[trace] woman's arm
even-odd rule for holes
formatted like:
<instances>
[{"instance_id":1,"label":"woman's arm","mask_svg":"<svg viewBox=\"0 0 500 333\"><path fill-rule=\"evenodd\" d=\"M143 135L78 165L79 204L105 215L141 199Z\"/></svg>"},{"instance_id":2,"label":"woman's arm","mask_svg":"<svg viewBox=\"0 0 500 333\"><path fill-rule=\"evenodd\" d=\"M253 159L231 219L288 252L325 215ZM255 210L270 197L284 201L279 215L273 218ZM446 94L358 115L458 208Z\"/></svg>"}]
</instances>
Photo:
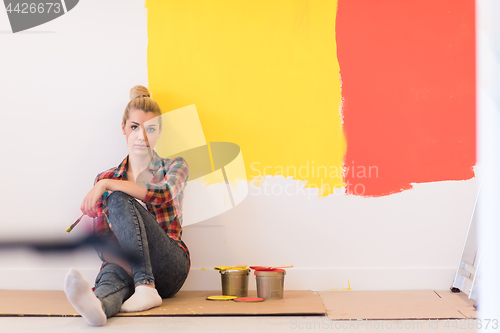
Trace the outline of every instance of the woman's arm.
<instances>
[{"instance_id":1,"label":"woman's arm","mask_svg":"<svg viewBox=\"0 0 500 333\"><path fill-rule=\"evenodd\" d=\"M189 167L186 161L181 156L171 160L171 164L164 170L165 176L159 183L149 182L144 182L145 189L139 186L134 182L130 181L107 179L96 180L97 182L84 199L81 206L81 210L84 214L94 218L97 217L97 204L102 195L107 191L121 191L145 202L149 202L156 205L165 203L170 201L182 191L186 184L189 173Z\"/></svg>"},{"instance_id":2,"label":"woman's arm","mask_svg":"<svg viewBox=\"0 0 500 333\"><path fill-rule=\"evenodd\" d=\"M156 205L165 203L170 201L178 195L185 187L189 174L189 167L185 159L181 157L173 158L169 165L164 167L165 176L160 182L143 182L147 189L146 195L143 201L152 203Z\"/></svg>"},{"instance_id":3,"label":"woman's arm","mask_svg":"<svg viewBox=\"0 0 500 333\"><path fill-rule=\"evenodd\" d=\"M148 191L146 188L141 188L134 182L121 180L103 179L96 183L86 196L83 201L81 206L81 210L84 214L94 218L97 217L97 203L103 194L107 191L121 191L141 200L144 200Z\"/></svg>"},{"instance_id":4,"label":"woman's arm","mask_svg":"<svg viewBox=\"0 0 500 333\"><path fill-rule=\"evenodd\" d=\"M139 186L134 182L130 181L119 180L105 179L105 189L109 191L120 191L125 193L137 199L144 200L148 191L147 189Z\"/></svg>"}]
</instances>

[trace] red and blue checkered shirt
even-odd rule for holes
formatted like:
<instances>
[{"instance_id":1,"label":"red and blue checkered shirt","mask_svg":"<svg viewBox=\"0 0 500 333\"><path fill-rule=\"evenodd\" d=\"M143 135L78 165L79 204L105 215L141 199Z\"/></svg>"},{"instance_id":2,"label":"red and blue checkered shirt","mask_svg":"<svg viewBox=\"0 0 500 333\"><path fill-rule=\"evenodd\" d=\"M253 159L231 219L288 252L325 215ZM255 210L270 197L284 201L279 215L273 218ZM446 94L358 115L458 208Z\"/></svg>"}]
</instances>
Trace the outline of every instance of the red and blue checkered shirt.
<instances>
[{"instance_id":1,"label":"red and blue checkered shirt","mask_svg":"<svg viewBox=\"0 0 500 333\"><path fill-rule=\"evenodd\" d=\"M189 249L181 239L182 233L182 205L184 193L184 189L188 178L189 170L187 162L181 157L177 157L173 159L164 159L160 157L153 151L154 157L149 166L149 170L154 176L150 182L143 182L148 190L144 202L149 212L153 214L159 224L169 237L176 241L185 252L190 259ZM97 203L97 216L94 220L93 226L95 235L105 237L111 237L116 239L112 232L112 228L108 222L109 216L106 202L112 191L106 191ZM97 175L94 184L103 179L125 180L128 161L128 155L117 168L112 168Z\"/></svg>"}]
</instances>

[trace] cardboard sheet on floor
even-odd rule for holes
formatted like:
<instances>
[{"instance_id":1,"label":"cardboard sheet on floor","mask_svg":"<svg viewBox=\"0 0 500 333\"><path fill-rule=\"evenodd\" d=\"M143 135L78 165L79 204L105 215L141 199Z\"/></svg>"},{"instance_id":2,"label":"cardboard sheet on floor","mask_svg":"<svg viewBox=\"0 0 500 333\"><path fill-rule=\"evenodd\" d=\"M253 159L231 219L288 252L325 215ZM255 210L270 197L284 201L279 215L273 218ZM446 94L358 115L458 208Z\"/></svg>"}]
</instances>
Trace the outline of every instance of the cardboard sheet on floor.
<instances>
[{"instance_id":1,"label":"cardboard sheet on floor","mask_svg":"<svg viewBox=\"0 0 500 333\"><path fill-rule=\"evenodd\" d=\"M212 315L324 315L326 312L319 295L309 291L291 291L285 290L283 300L268 300L256 303L225 301L210 301L205 297L220 294L216 291L181 291L175 297L163 300L162 306L147 311L135 313L121 313L116 316L182 316L191 315L195 316ZM0 290L0 315L7 316L25 315L50 316L77 316L78 314L67 300L63 291ZM256 296L256 291L249 291L249 296Z\"/></svg>"},{"instance_id":2,"label":"cardboard sheet on floor","mask_svg":"<svg viewBox=\"0 0 500 333\"><path fill-rule=\"evenodd\" d=\"M314 315L323 315L327 313L318 294L315 294L311 291L291 291L285 290L283 299L279 300L266 300L262 302L251 303L247 302L221 301L210 301L205 298L209 296L220 294L220 292L215 291L188 291L180 292L174 297L170 299L164 299L162 306L142 313L120 314L120 316L135 315L143 315L143 314L160 316L167 315L271 315L297 315L301 314ZM249 291L248 296L256 297L256 291Z\"/></svg>"},{"instance_id":3,"label":"cardboard sheet on floor","mask_svg":"<svg viewBox=\"0 0 500 333\"><path fill-rule=\"evenodd\" d=\"M68 301L63 291L33 290L0 290L0 315L28 315L51 316L77 316L78 314Z\"/></svg>"},{"instance_id":4,"label":"cardboard sheet on floor","mask_svg":"<svg viewBox=\"0 0 500 333\"><path fill-rule=\"evenodd\" d=\"M324 303L329 319L333 320L346 319L434 319L455 318L462 319L466 317L461 313L448 302L441 298L432 290L414 290L412 291L323 291L319 293Z\"/></svg>"},{"instance_id":5,"label":"cardboard sheet on floor","mask_svg":"<svg viewBox=\"0 0 500 333\"><path fill-rule=\"evenodd\" d=\"M478 313L473 306L475 301L467 298L469 297L463 292L458 293L454 293L449 290L436 290L435 292L443 299L465 316L467 318L478 319Z\"/></svg>"}]
</instances>

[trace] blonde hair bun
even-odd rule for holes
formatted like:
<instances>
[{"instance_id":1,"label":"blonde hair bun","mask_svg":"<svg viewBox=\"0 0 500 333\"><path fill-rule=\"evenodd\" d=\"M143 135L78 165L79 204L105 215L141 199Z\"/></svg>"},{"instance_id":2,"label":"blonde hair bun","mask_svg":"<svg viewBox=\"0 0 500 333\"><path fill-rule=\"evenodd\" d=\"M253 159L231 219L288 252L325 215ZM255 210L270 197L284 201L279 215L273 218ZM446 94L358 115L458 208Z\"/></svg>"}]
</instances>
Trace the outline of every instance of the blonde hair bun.
<instances>
[{"instance_id":1,"label":"blonde hair bun","mask_svg":"<svg viewBox=\"0 0 500 333\"><path fill-rule=\"evenodd\" d=\"M130 91L130 99L133 100L134 98L141 97L151 97L151 95L148 89L145 87L141 85L135 85Z\"/></svg>"},{"instance_id":2,"label":"blonde hair bun","mask_svg":"<svg viewBox=\"0 0 500 333\"><path fill-rule=\"evenodd\" d=\"M151 94L147 88L141 85L135 85L130 91L130 100L125 109L123 117L122 122L125 125L127 121L132 110L141 110L147 113L152 112L156 116L161 116L162 112L158 104L151 98ZM162 124L160 119L159 128L161 132Z\"/></svg>"}]
</instances>

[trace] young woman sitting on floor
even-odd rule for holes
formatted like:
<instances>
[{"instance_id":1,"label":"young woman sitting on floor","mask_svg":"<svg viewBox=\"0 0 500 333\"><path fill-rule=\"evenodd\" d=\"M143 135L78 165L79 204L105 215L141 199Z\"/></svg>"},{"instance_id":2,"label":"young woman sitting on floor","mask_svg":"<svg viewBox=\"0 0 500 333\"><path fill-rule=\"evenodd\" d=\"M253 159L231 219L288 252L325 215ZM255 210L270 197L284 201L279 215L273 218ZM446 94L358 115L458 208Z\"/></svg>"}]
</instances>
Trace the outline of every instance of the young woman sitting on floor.
<instances>
[{"instance_id":1,"label":"young woman sitting on floor","mask_svg":"<svg viewBox=\"0 0 500 333\"><path fill-rule=\"evenodd\" d=\"M160 106L152 99L147 87L135 86L130 93L130 100L123 115L122 130L126 138L129 154L118 166L98 174L93 187L83 200L80 211L94 219L94 233L108 242L113 242L125 253L131 254L136 260L128 261L112 254L104 248L100 251L99 256L103 262L99 273L96 278L94 291L78 270L70 269L66 276L64 290L69 301L88 323L93 326L103 326L108 318L120 312L134 312L147 310L161 305L162 299L174 296L184 284L190 268L190 258L188 248L181 239L182 231L182 208L183 194L189 171L186 161L181 157L170 159L160 158L153 149L162 129Z\"/></svg>"}]
</instances>

